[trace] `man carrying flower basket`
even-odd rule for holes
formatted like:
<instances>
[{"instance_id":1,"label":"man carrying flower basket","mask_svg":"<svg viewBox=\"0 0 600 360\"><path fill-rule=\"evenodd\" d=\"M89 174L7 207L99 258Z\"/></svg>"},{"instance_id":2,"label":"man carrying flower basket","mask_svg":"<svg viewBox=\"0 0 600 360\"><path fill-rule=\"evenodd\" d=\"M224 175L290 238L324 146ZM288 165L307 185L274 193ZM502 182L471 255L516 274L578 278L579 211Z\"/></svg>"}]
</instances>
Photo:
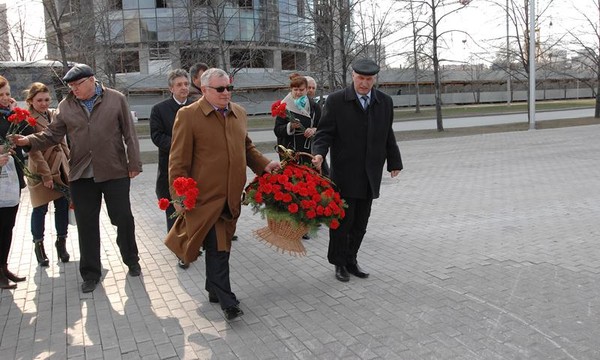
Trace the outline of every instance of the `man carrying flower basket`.
<instances>
[{"instance_id":1,"label":"man carrying flower basket","mask_svg":"<svg viewBox=\"0 0 600 360\"><path fill-rule=\"evenodd\" d=\"M352 85L329 95L325 103L322 117L313 143L314 165L320 167L327 153L331 149L330 176L339 188L342 196L348 204L345 217L337 229L331 229L328 256L329 262L335 266L335 278L343 282L349 281L349 273L364 279L370 275L360 268L357 261L357 254L366 231L373 199L378 198L384 164L387 160L387 169L393 177L397 176L403 167L400 153L393 130L393 103L391 97L373 87L380 67L373 61L368 59L360 59L353 62Z\"/></svg>"},{"instance_id":2,"label":"man carrying flower basket","mask_svg":"<svg viewBox=\"0 0 600 360\"><path fill-rule=\"evenodd\" d=\"M182 108L177 113L172 133L172 142L169 161L169 177L171 185L178 178L193 178L198 184L199 190L194 208L185 208L178 204L174 204L177 211L183 215L179 216L165 239L165 245L186 263L196 260L201 246L205 249L206 277L205 288L208 292L209 302L219 302L226 318L230 320L243 314L236 296L231 290L229 275L229 259L231 248L231 241L241 209L241 196L246 180L246 165L258 174L279 168L279 163L266 158L256 148L248 136L246 112L242 107L230 101L233 88L227 73L221 69L211 68L204 72L201 77L202 98L190 105ZM175 189L171 189L172 198L178 198Z\"/></svg>"}]
</instances>

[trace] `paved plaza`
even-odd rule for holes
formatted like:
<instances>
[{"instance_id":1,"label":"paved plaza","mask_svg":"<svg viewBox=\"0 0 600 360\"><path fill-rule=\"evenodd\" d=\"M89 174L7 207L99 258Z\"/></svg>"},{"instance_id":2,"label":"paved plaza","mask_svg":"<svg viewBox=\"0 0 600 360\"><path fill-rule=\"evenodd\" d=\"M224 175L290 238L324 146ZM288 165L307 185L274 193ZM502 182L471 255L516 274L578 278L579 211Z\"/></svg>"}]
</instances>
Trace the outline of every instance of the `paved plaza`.
<instances>
[{"instance_id":1,"label":"paved plaza","mask_svg":"<svg viewBox=\"0 0 600 360\"><path fill-rule=\"evenodd\" d=\"M305 244L308 256L296 257L279 253L253 237L253 231L266 223L244 206L231 257L231 281L245 315L228 323L217 304L210 304L204 289L204 257L185 270L176 267L176 258L163 244L165 218L157 206L154 191L156 164L146 165L142 174L132 182L132 198L143 276L130 279L115 242L116 232L103 210L102 225L104 279L93 294L81 294L76 227L71 227L67 244L72 261L66 264L57 263L52 216L47 217L46 245L51 267L37 267L29 230L31 207L24 192L8 267L28 279L15 290L0 292L0 359L500 359L600 359L600 125L412 141L399 140L405 168L397 179L384 176L381 198L375 201L369 226L359 257L360 265L372 274L367 280L352 277L348 284L335 280L333 268L326 259L328 237L325 228Z\"/></svg>"}]
</instances>

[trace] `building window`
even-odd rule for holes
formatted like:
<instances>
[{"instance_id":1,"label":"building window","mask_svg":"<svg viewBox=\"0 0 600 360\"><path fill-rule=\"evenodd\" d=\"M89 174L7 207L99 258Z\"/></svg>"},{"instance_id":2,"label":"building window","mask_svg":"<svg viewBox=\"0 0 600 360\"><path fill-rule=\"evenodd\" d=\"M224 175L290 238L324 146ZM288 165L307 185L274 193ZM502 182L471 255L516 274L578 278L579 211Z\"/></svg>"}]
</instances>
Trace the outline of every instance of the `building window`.
<instances>
[{"instance_id":1,"label":"building window","mask_svg":"<svg viewBox=\"0 0 600 360\"><path fill-rule=\"evenodd\" d=\"M166 8L168 7L167 0L156 0L156 8Z\"/></svg>"},{"instance_id":2,"label":"building window","mask_svg":"<svg viewBox=\"0 0 600 360\"><path fill-rule=\"evenodd\" d=\"M123 8L123 1L121 0L109 0L109 8L112 10L122 10Z\"/></svg>"},{"instance_id":3,"label":"building window","mask_svg":"<svg viewBox=\"0 0 600 360\"><path fill-rule=\"evenodd\" d=\"M300 17L305 17L305 5L304 0L297 0L297 15Z\"/></svg>"},{"instance_id":4,"label":"building window","mask_svg":"<svg viewBox=\"0 0 600 360\"><path fill-rule=\"evenodd\" d=\"M282 63L282 70L295 70L297 69L296 62L296 57L294 52L284 51L283 50L281 55Z\"/></svg>"},{"instance_id":5,"label":"building window","mask_svg":"<svg viewBox=\"0 0 600 360\"><path fill-rule=\"evenodd\" d=\"M193 8L203 6L209 6L210 4L210 0L190 0L190 6Z\"/></svg>"},{"instance_id":6,"label":"building window","mask_svg":"<svg viewBox=\"0 0 600 360\"><path fill-rule=\"evenodd\" d=\"M118 53L118 58L116 64L117 68L115 72L120 73L140 72L139 61L139 55L138 51L123 51Z\"/></svg>"},{"instance_id":7,"label":"building window","mask_svg":"<svg viewBox=\"0 0 600 360\"><path fill-rule=\"evenodd\" d=\"M241 8L253 9L251 8L253 7L252 0L238 0L238 6Z\"/></svg>"},{"instance_id":8,"label":"building window","mask_svg":"<svg viewBox=\"0 0 600 360\"><path fill-rule=\"evenodd\" d=\"M272 67L272 59L273 55L272 52L264 50L256 50L244 49L242 50L232 50L230 53L230 62L232 67L237 68L268 68Z\"/></svg>"},{"instance_id":9,"label":"building window","mask_svg":"<svg viewBox=\"0 0 600 360\"><path fill-rule=\"evenodd\" d=\"M170 60L169 44L165 42L159 42L157 43L151 44L149 50L149 59L152 60Z\"/></svg>"}]
</instances>

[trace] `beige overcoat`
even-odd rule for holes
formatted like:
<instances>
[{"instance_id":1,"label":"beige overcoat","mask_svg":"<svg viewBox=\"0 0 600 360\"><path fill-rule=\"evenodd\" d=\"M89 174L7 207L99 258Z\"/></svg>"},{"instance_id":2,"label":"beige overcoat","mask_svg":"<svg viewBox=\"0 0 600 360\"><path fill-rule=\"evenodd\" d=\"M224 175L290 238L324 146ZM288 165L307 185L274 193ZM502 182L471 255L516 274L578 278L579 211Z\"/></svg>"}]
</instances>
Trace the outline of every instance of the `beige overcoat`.
<instances>
[{"instance_id":1,"label":"beige overcoat","mask_svg":"<svg viewBox=\"0 0 600 360\"><path fill-rule=\"evenodd\" d=\"M241 211L241 197L246 181L246 165L259 175L270 161L257 150L247 134L247 118L245 110L235 103L229 103L229 110L225 119L205 98L201 99L179 110L174 123L169 161L169 182L173 199L177 197L172 188L173 180L179 177L191 177L197 181L199 190L196 207L178 218L165 240L167 247L186 263L196 260L199 254L199 250L209 230L215 226L219 251L231 251L231 239L235 232L236 223Z\"/></svg>"},{"instance_id":2,"label":"beige overcoat","mask_svg":"<svg viewBox=\"0 0 600 360\"><path fill-rule=\"evenodd\" d=\"M55 183L68 186L69 162L69 149L64 138L59 144L50 147L42 151L29 151L28 169L32 173L40 175L43 181L53 180ZM37 207L46 204L63 196L61 192L45 187L42 181L37 181L27 177L27 183L29 190L32 207ZM54 111L50 109L47 114L41 114L34 110L30 110L31 114L36 120L35 132L39 132L44 130L48 127L49 121L54 115Z\"/></svg>"}]
</instances>

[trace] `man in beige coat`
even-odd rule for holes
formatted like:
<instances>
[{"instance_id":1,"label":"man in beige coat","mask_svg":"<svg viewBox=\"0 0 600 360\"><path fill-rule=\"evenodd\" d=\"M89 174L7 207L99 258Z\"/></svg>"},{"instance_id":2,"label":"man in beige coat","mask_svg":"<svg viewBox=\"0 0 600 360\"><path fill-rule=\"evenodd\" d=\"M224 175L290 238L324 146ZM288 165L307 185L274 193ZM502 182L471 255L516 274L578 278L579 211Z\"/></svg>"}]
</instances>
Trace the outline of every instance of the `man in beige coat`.
<instances>
[{"instance_id":1,"label":"man in beige coat","mask_svg":"<svg viewBox=\"0 0 600 360\"><path fill-rule=\"evenodd\" d=\"M209 302L219 302L228 321L243 314L236 296L231 290L229 276L229 256L231 248L231 241L241 209L241 197L246 181L246 165L258 174L278 169L280 164L265 157L257 150L247 134L247 119L245 110L240 106L230 101L233 87L226 72L220 69L213 68L207 70L201 77L202 98L190 105L182 108L178 111L173 128L169 164L169 183L173 185L173 180L179 177L190 177L198 182L199 192L195 208L185 211L185 215L179 217L168 234L165 243L180 259L187 263L197 259L201 245L206 251L206 282L205 289L209 292ZM180 212L185 210L176 205L176 210ZM173 199L177 197L172 188Z\"/></svg>"}]
</instances>

